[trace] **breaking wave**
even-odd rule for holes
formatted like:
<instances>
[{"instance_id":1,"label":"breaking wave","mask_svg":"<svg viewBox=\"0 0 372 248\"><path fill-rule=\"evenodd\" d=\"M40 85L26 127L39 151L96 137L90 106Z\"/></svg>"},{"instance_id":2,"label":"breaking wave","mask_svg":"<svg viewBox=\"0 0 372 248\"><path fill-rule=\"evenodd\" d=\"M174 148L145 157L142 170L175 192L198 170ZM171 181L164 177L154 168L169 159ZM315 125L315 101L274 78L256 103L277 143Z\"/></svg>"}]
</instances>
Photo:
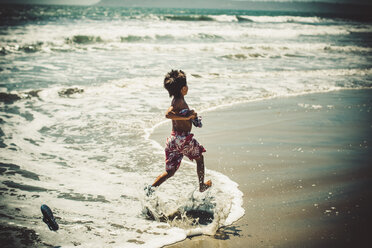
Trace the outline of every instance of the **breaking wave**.
<instances>
[{"instance_id":1,"label":"breaking wave","mask_svg":"<svg viewBox=\"0 0 372 248\"><path fill-rule=\"evenodd\" d=\"M355 46L350 45L342 46L323 43L316 44L272 44L264 45L260 44L242 45L236 45L232 43L227 43L216 46L215 42L228 41L233 39L220 33L204 33L200 32L184 36L176 36L168 34L140 35L131 35L114 37L108 37L85 35L77 35L60 40L50 41L39 41L22 44L11 42L0 47L0 55L37 53L40 52L48 53L55 52L71 52L88 49L93 50L136 50L140 51L144 49L149 50L166 50L181 49L185 50L196 49L202 51L212 50L241 51L238 53L221 55L222 58L236 60L234 59L242 60L252 58L269 58L277 56L285 56L284 52L290 54L296 52L349 53L364 53L371 54L372 48L367 46ZM264 33L251 32L248 37L254 37L255 35L266 36L275 35L282 36L281 32L273 33L268 32ZM244 33L234 39L247 39L246 34ZM189 41L186 45L180 42ZM287 35L297 35L293 33ZM248 55L245 51L249 51Z\"/></svg>"},{"instance_id":2,"label":"breaking wave","mask_svg":"<svg viewBox=\"0 0 372 248\"><path fill-rule=\"evenodd\" d=\"M69 44L73 43L80 44L86 44L99 43L103 42L102 38L99 36L80 35L79 35L76 35L71 38L66 38L66 43Z\"/></svg>"},{"instance_id":3,"label":"breaking wave","mask_svg":"<svg viewBox=\"0 0 372 248\"><path fill-rule=\"evenodd\" d=\"M163 17L166 19L176 21L215 21L215 19L214 18L210 16L200 15L167 15Z\"/></svg>"}]
</instances>

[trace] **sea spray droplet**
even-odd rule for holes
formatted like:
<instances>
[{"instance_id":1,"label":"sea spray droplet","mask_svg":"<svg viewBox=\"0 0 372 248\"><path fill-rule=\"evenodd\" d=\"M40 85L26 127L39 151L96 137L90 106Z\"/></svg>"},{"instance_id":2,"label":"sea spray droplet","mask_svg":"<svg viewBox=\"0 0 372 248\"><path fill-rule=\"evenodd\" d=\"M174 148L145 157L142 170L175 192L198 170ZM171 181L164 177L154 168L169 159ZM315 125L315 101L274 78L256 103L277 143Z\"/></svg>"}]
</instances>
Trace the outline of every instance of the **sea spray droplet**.
<instances>
[{"instance_id":1,"label":"sea spray droplet","mask_svg":"<svg viewBox=\"0 0 372 248\"><path fill-rule=\"evenodd\" d=\"M214 209L216 205L214 197L210 196L207 194L195 194L194 190L187 199L180 199L175 205L178 207L172 209L168 209L164 206L170 205L165 202L158 196L154 192L145 199L144 206L142 212L147 219L163 222L167 222L173 225L185 228L189 228L198 224L205 225L212 223L214 216Z\"/></svg>"},{"instance_id":2,"label":"sea spray droplet","mask_svg":"<svg viewBox=\"0 0 372 248\"><path fill-rule=\"evenodd\" d=\"M197 235L201 234L214 235L220 226L229 225L241 217L244 213L242 206L242 193L238 190L237 185L231 181L225 176L219 173L212 171L206 172L211 175L211 179L216 183L209 189L201 194L193 184L191 188L185 185L188 193L178 196L179 190L174 191L170 188L160 187L149 197L144 197L142 201L143 211L143 217L149 220L162 222L166 222L172 226L181 228L185 231L186 235Z\"/></svg>"}]
</instances>

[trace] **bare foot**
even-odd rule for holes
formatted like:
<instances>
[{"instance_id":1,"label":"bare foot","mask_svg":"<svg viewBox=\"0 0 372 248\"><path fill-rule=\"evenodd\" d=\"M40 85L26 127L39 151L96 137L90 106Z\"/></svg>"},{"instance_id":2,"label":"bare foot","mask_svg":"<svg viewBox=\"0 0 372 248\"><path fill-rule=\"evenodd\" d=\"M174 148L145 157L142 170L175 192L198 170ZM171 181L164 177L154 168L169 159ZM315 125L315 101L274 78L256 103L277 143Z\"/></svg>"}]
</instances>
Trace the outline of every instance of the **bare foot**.
<instances>
[{"instance_id":1,"label":"bare foot","mask_svg":"<svg viewBox=\"0 0 372 248\"><path fill-rule=\"evenodd\" d=\"M213 181L209 180L207 182L200 186L200 187L199 191L202 192L203 192L212 186L212 182Z\"/></svg>"}]
</instances>

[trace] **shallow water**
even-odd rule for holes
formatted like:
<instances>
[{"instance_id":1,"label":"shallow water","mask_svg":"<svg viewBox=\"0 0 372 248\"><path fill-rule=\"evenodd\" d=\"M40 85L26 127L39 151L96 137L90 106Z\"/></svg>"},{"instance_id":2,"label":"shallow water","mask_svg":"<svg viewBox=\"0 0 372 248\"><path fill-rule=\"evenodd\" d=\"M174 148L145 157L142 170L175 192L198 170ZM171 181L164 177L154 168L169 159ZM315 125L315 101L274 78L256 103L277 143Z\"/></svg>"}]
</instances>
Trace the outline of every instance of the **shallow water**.
<instances>
[{"instance_id":1,"label":"shallow water","mask_svg":"<svg viewBox=\"0 0 372 248\"><path fill-rule=\"evenodd\" d=\"M195 165L183 164L179 173L149 198L145 197L143 188L164 170L163 147L148 137L156 126L164 120L164 112L171 102L162 86L163 75L171 69L182 69L186 72L190 90L186 100L192 108L200 111L240 102L349 88L371 88L372 82L371 58L372 54L371 23L347 19L294 13L211 10L126 9L122 8L47 6L1 6L0 46L1 128L0 132L1 160L1 225L14 228L18 225L34 230L45 244L68 246L76 245L86 247L132 246L157 247L184 239L188 235L215 233L218 227L232 223L244 213L241 207L242 193L237 189L238 185L219 173L208 170L207 177L212 178L216 186L204 194L197 193ZM48 204L59 219L60 229L58 233L49 232L41 220L40 205L44 203ZM189 211L213 213L213 221L207 225L195 223L195 217L186 216ZM146 208L159 217L150 218L142 211Z\"/></svg>"}]
</instances>

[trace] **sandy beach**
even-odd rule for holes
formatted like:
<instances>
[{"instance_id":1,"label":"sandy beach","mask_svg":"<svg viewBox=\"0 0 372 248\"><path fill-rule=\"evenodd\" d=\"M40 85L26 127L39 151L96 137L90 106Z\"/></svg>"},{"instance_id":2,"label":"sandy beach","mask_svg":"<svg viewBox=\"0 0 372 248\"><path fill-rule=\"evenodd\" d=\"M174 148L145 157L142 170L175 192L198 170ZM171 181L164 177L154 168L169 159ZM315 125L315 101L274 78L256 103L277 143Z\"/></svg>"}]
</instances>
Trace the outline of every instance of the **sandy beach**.
<instances>
[{"instance_id":1,"label":"sandy beach","mask_svg":"<svg viewBox=\"0 0 372 248\"><path fill-rule=\"evenodd\" d=\"M344 90L339 91L265 100L236 105L202 113L204 125L202 129L192 129L196 139L208 149L205 155L206 168L221 172L239 184L239 188L243 193L245 215L231 226L221 228L215 236L200 236L192 237L168 247L350 247L367 247L369 242L368 238L372 217L370 210L372 206L371 201L372 171L371 167L372 119L371 111L372 105L372 90ZM163 145L172 127L168 123L155 130L151 137ZM183 164L175 177L182 177L182 167L190 165Z\"/></svg>"}]
</instances>

